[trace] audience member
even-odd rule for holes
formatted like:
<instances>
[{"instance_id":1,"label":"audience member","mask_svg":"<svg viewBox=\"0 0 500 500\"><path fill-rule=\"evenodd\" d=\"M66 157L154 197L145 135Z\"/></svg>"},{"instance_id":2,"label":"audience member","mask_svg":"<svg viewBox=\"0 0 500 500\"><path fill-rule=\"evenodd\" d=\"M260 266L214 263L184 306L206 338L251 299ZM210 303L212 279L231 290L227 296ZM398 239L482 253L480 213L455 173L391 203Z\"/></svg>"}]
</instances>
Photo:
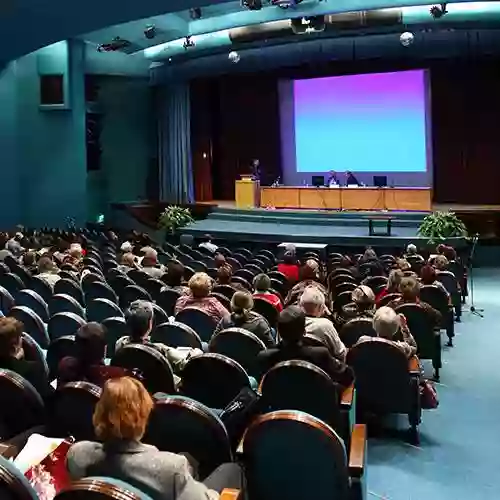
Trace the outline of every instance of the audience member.
<instances>
[{"instance_id":1,"label":"audience member","mask_svg":"<svg viewBox=\"0 0 500 500\"><path fill-rule=\"evenodd\" d=\"M16 232L13 237L8 240L5 247L15 258L19 258L23 254L25 250L21 245L20 241L21 242L23 238L23 234L20 232Z\"/></svg>"},{"instance_id":2,"label":"audience member","mask_svg":"<svg viewBox=\"0 0 500 500\"><path fill-rule=\"evenodd\" d=\"M38 261L38 277L44 281L48 284L53 288L55 284L59 281L60 277L58 274L58 269L52 259L48 256L44 255Z\"/></svg>"},{"instance_id":3,"label":"audience member","mask_svg":"<svg viewBox=\"0 0 500 500\"><path fill-rule=\"evenodd\" d=\"M121 367L105 366L106 348L106 329L100 323L94 322L90 322L79 328L75 335L75 356L69 356L62 359L58 367L57 379L59 384L62 384L75 381L88 381L101 387L107 379L122 376L126 373Z\"/></svg>"},{"instance_id":4,"label":"audience member","mask_svg":"<svg viewBox=\"0 0 500 500\"><path fill-rule=\"evenodd\" d=\"M222 253L218 252L217 251L214 257L214 267L218 269L219 268L225 266L230 266L227 262L225 257Z\"/></svg>"},{"instance_id":5,"label":"audience member","mask_svg":"<svg viewBox=\"0 0 500 500\"><path fill-rule=\"evenodd\" d=\"M376 340L389 343L393 345L403 352L408 359L416 354L417 348L416 342L410 332L403 315L398 315L391 307L381 307L375 314L373 318L373 327L378 337L364 336L360 337L357 344ZM394 340L399 331L404 339L400 341Z\"/></svg>"},{"instance_id":6,"label":"audience member","mask_svg":"<svg viewBox=\"0 0 500 500\"><path fill-rule=\"evenodd\" d=\"M434 261L434 265L438 271L446 271L448 266L448 259L443 255L437 255Z\"/></svg>"},{"instance_id":7,"label":"audience member","mask_svg":"<svg viewBox=\"0 0 500 500\"><path fill-rule=\"evenodd\" d=\"M121 252L125 253L124 254L133 252L133 246L131 242L130 241L127 241L123 242L120 248Z\"/></svg>"},{"instance_id":8,"label":"audience member","mask_svg":"<svg viewBox=\"0 0 500 500\"><path fill-rule=\"evenodd\" d=\"M121 338L117 341L115 350L118 351L123 347L130 344L143 344L154 348L166 357L175 372L179 373L184 366L186 360L186 356L176 349L161 343L152 343L150 340L150 335L153 328L154 312L153 308L149 302L138 300L131 303L125 314L125 319L129 335ZM198 350L193 350L190 354L190 356L203 353Z\"/></svg>"},{"instance_id":9,"label":"audience member","mask_svg":"<svg viewBox=\"0 0 500 500\"><path fill-rule=\"evenodd\" d=\"M126 274L126 273L132 269L139 269L139 266L136 261L136 257L133 253L129 252L122 254L119 267L118 268L121 272Z\"/></svg>"},{"instance_id":10,"label":"audience member","mask_svg":"<svg viewBox=\"0 0 500 500\"><path fill-rule=\"evenodd\" d=\"M253 297L263 299L270 303L280 312L283 310L281 299L275 294L269 291L271 288L271 283L270 279L268 275L263 273L256 275L253 281L254 291Z\"/></svg>"},{"instance_id":11,"label":"audience member","mask_svg":"<svg viewBox=\"0 0 500 500\"><path fill-rule=\"evenodd\" d=\"M352 369L342 362L332 356L326 347L321 347L305 346L302 342L306 327L306 318L304 313L299 306L289 306L280 313L278 323L278 331L280 342L276 348L268 349L259 353L258 358L260 374L263 375L279 362L293 360L301 360L311 362L326 372L334 382L347 386L351 384L354 377Z\"/></svg>"},{"instance_id":12,"label":"audience member","mask_svg":"<svg viewBox=\"0 0 500 500\"><path fill-rule=\"evenodd\" d=\"M432 285L436 286L441 289L445 292L448 297L450 295L442 283L436 279L436 271L434 267L428 264L423 266L421 270L421 281L423 285Z\"/></svg>"},{"instance_id":13,"label":"audience member","mask_svg":"<svg viewBox=\"0 0 500 500\"><path fill-rule=\"evenodd\" d=\"M188 295L190 291L188 287L184 285L184 265L179 261L174 260L170 260L167 264L167 272L163 275L162 280L166 285L165 289L171 289L179 292L183 295Z\"/></svg>"},{"instance_id":14,"label":"audience member","mask_svg":"<svg viewBox=\"0 0 500 500\"><path fill-rule=\"evenodd\" d=\"M195 273L191 278L188 283L190 294L179 298L176 303L175 308L175 315L187 308L195 308L203 311L213 318L218 323L223 319L228 317L229 313L215 297L210 296L212 285L212 279L205 273Z\"/></svg>"},{"instance_id":15,"label":"audience member","mask_svg":"<svg viewBox=\"0 0 500 500\"><path fill-rule=\"evenodd\" d=\"M371 247L367 247L365 250L364 254L362 256L359 261L359 264L363 264L371 261L375 261L378 260L377 254L376 254L375 250Z\"/></svg>"},{"instance_id":16,"label":"audience member","mask_svg":"<svg viewBox=\"0 0 500 500\"><path fill-rule=\"evenodd\" d=\"M285 301L286 306L297 303L304 290L309 286L315 286L327 297L327 289L321 284L320 280L319 265L317 261L309 258L300 269L299 277L300 281L291 289Z\"/></svg>"},{"instance_id":17,"label":"audience member","mask_svg":"<svg viewBox=\"0 0 500 500\"><path fill-rule=\"evenodd\" d=\"M450 246L445 246L444 251L443 249L443 254L449 262L457 261L457 254L454 248Z\"/></svg>"},{"instance_id":18,"label":"audience member","mask_svg":"<svg viewBox=\"0 0 500 500\"><path fill-rule=\"evenodd\" d=\"M199 245L200 248L203 248L209 251L214 254L218 250L218 246L212 242L212 236L208 234L206 234L203 238L203 240Z\"/></svg>"},{"instance_id":19,"label":"audience member","mask_svg":"<svg viewBox=\"0 0 500 500\"><path fill-rule=\"evenodd\" d=\"M354 264L352 260L348 255L345 255L341 258L339 267L341 268L348 269L354 278L358 278L359 276L359 271L357 267Z\"/></svg>"},{"instance_id":20,"label":"audience member","mask_svg":"<svg viewBox=\"0 0 500 500\"><path fill-rule=\"evenodd\" d=\"M403 272L407 271L411 271L411 265L406 259L400 258L396 260L396 264L397 268L401 270Z\"/></svg>"},{"instance_id":21,"label":"audience member","mask_svg":"<svg viewBox=\"0 0 500 500\"><path fill-rule=\"evenodd\" d=\"M159 279L163 276L164 272L164 267L158 264L157 251L149 247L145 252L141 262L142 267L142 271L149 275L152 278Z\"/></svg>"},{"instance_id":22,"label":"audience member","mask_svg":"<svg viewBox=\"0 0 500 500\"><path fill-rule=\"evenodd\" d=\"M252 296L249 291L236 291L231 300L231 315L221 320L213 333L215 334L222 330L233 327L242 328L256 335L268 347L275 345L270 325L265 318L256 312L252 311L254 304Z\"/></svg>"},{"instance_id":23,"label":"audience member","mask_svg":"<svg viewBox=\"0 0 500 500\"><path fill-rule=\"evenodd\" d=\"M299 279L299 266L296 257L295 253L289 250L285 252L283 258L283 262L278 264L278 271L285 275L290 283L295 284Z\"/></svg>"},{"instance_id":24,"label":"audience member","mask_svg":"<svg viewBox=\"0 0 500 500\"><path fill-rule=\"evenodd\" d=\"M231 285L232 274L233 275L231 266L229 264L225 265L224 265L217 268L217 278L216 280L218 285Z\"/></svg>"},{"instance_id":25,"label":"audience member","mask_svg":"<svg viewBox=\"0 0 500 500\"><path fill-rule=\"evenodd\" d=\"M327 346L331 355L339 360L344 361L347 350L340 338L332 322L323 316L329 312L326 307L324 294L315 286L310 286L305 289L300 299L300 306L306 315L306 322L305 329L306 333L315 335Z\"/></svg>"},{"instance_id":26,"label":"audience member","mask_svg":"<svg viewBox=\"0 0 500 500\"><path fill-rule=\"evenodd\" d=\"M23 323L12 317L0 317L0 368L7 369L15 372L22 376L36 388L42 397L46 397L52 392L45 372L42 365L38 362L26 360L24 356L23 344L22 339L24 327Z\"/></svg>"},{"instance_id":27,"label":"audience member","mask_svg":"<svg viewBox=\"0 0 500 500\"><path fill-rule=\"evenodd\" d=\"M32 251L28 251L23 255L22 260L22 264L23 266L29 274L33 275L37 274L38 270L36 263L36 252Z\"/></svg>"},{"instance_id":28,"label":"audience member","mask_svg":"<svg viewBox=\"0 0 500 500\"><path fill-rule=\"evenodd\" d=\"M360 285L353 290L351 296L352 302L343 306L342 314L336 318L338 319L341 325L342 324L352 319L365 317L372 318L375 313L375 295L371 288L365 285Z\"/></svg>"},{"instance_id":29,"label":"audience member","mask_svg":"<svg viewBox=\"0 0 500 500\"><path fill-rule=\"evenodd\" d=\"M101 397L96 406L93 417L94 430L99 442L82 441L71 446L66 461L69 474L74 481L90 475L108 477L124 481L138 488L154 500L179 500L183 499L196 500L215 500L219 498L219 494L225 487L241 489L243 481L241 468L237 463L224 464L217 469L205 481L206 486L194 479L190 465L185 456L167 452L161 452L154 446L143 444L141 440L145 433L149 417L154 405L152 398L140 382L130 377L124 377L106 381Z\"/></svg>"},{"instance_id":30,"label":"audience member","mask_svg":"<svg viewBox=\"0 0 500 500\"><path fill-rule=\"evenodd\" d=\"M399 293L399 286L401 281L404 277L403 271L400 269L393 269L389 274L389 275L386 287L380 292L376 295L376 303L378 304L382 298L389 294L395 293Z\"/></svg>"},{"instance_id":31,"label":"audience member","mask_svg":"<svg viewBox=\"0 0 500 500\"><path fill-rule=\"evenodd\" d=\"M414 244L408 244L406 251L405 258L413 258L418 260L423 261L424 259L418 252L417 246Z\"/></svg>"}]
</instances>

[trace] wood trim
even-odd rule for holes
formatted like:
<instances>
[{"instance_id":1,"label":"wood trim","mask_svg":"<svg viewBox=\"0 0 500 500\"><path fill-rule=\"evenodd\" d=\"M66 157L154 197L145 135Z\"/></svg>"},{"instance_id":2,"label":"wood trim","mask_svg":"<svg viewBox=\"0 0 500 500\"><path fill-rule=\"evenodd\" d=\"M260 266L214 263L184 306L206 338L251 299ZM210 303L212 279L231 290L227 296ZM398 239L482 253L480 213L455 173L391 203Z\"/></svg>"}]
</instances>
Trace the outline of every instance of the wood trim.
<instances>
[{"instance_id":1,"label":"wood trim","mask_svg":"<svg viewBox=\"0 0 500 500\"><path fill-rule=\"evenodd\" d=\"M220 496L220 500L237 500L239 496L240 492L240 490L235 489L231 489L225 488L222 492Z\"/></svg>"},{"instance_id":2,"label":"wood trim","mask_svg":"<svg viewBox=\"0 0 500 500\"><path fill-rule=\"evenodd\" d=\"M354 384L351 384L350 386L345 389L344 390L341 396L341 400L340 403L341 407L345 408L349 408L351 407L353 403L354 393L355 387L354 389Z\"/></svg>"},{"instance_id":3,"label":"wood trim","mask_svg":"<svg viewBox=\"0 0 500 500\"><path fill-rule=\"evenodd\" d=\"M361 477L364 473L364 469L366 454L366 446L367 436L366 425L362 424L355 424L351 436L351 441L348 466L350 475L356 477Z\"/></svg>"}]
</instances>

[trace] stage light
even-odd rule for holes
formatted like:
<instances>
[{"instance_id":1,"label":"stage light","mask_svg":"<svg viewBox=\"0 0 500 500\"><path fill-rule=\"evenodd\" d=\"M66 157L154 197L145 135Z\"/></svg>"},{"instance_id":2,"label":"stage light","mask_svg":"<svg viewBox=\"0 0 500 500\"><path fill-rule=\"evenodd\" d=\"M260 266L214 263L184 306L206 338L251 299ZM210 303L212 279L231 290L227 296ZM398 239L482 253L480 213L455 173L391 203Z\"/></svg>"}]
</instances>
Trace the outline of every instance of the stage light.
<instances>
[{"instance_id":1,"label":"stage light","mask_svg":"<svg viewBox=\"0 0 500 500\"><path fill-rule=\"evenodd\" d=\"M148 25L144 30L144 36L148 39L154 39L156 35L156 29L155 25Z\"/></svg>"},{"instance_id":2,"label":"stage light","mask_svg":"<svg viewBox=\"0 0 500 500\"><path fill-rule=\"evenodd\" d=\"M189 9L190 18L193 20L197 20L201 18L202 16L202 11L200 7L197 7Z\"/></svg>"},{"instance_id":3,"label":"stage light","mask_svg":"<svg viewBox=\"0 0 500 500\"><path fill-rule=\"evenodd\" d=\"M440 3L442 4L432 6L430 9L430 13L434 20L435 19L439 19L441 18L448 13L447 8L447 3Z\"/></svg>"},{"instance_id":4,"label":"stage light","mask_svg":"<svg viewBox=\"0 0 500 500\"><path fill-rule=\"evenodd\" d=\"M261 10L262 8L262 0L241 0L241 6L249 10Z\"/></svg>"},{"instance_id":5,"label":"stage light","mask_svg":"<svg viewBox=\"0 0 500 500\"><path fill-rule=\"evenodd\" d=\"M238 52L234 51L232 51L228 54L228 58L230 62L235 63L235 64L239 62L241 58Z\"/></svg>"},{"instance_id":6,"label":"stage light","mask_svg":"<svg viewBox=\"0 0 500 500\"><path fill-rule=\"evenodd\" d=\"M193 41L191 36L186 36L184 41L183 43L183 47L186 51L187 50L192 47L195 47L195 42Z\"/></svg>"},{"instance_id":7,"label":"stage light","mask_svg":"<svg viewBox=\"0 0 500 500\"><path fill-rule=\"evenodd\" d=\"M405 47L409 47L414 41L414 34L411 32L405 32L400 35L400 43Z\"/></svg>"}]
</instances>

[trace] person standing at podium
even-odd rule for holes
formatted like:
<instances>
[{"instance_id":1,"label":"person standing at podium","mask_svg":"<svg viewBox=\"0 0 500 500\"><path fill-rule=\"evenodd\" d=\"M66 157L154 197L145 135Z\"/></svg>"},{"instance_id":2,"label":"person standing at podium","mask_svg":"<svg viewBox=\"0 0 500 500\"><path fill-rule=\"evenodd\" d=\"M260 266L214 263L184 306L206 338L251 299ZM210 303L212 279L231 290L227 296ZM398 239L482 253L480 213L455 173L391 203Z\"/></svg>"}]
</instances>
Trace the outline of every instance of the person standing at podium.
<instances>
[{"instance_id":1,"label":"person standing at podium","mask_svg":"<svg viewBox=\"0 0 500 500\"><path fill-rule=\"evenodd\" d=\"M256 158L252 160L251 167L251 172L253 180L258 181L260 181L261 174L260 167L260 160Z\"/></svg>"}]
</instances>

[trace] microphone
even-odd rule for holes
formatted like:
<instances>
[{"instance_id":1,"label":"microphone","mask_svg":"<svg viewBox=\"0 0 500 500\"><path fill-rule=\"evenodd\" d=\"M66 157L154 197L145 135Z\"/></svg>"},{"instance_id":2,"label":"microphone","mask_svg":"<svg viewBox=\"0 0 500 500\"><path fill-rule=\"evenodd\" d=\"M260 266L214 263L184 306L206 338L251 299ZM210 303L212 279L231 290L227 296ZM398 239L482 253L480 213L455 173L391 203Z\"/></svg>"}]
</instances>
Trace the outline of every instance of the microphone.
<instances>
[{"instance_id":1,"label":"microphone","mask_svg":"<svg viewBox=\"0 0 500 500\"><path fill-rule=\"evenodd\" d=\"M272 182L272 187L278 187L280 182L280 177L279 175L273 183Z\"/></svg>"}]
</instances>

